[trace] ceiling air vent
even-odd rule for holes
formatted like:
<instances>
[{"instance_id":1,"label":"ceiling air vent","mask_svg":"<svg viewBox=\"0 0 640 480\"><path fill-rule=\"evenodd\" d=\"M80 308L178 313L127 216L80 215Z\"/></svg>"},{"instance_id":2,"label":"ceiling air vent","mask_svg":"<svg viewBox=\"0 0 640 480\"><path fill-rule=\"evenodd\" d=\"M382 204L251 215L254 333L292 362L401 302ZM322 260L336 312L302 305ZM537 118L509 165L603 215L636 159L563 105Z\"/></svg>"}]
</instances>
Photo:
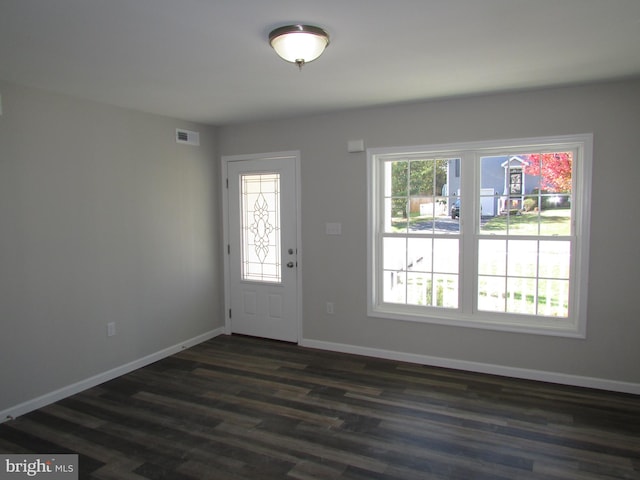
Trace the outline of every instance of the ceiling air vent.
<instances>
[{"instance_id":1,"label":"ceiling air vent","mask_svg":"<svg viewBox=\"0 0 640 480\"><path fill-rule=\"evenodd\" d=\"M199 132L191 131L180 129L176 129L176 142L179 143L197 146L199 146Z\"/></svg>"}]
</instances>

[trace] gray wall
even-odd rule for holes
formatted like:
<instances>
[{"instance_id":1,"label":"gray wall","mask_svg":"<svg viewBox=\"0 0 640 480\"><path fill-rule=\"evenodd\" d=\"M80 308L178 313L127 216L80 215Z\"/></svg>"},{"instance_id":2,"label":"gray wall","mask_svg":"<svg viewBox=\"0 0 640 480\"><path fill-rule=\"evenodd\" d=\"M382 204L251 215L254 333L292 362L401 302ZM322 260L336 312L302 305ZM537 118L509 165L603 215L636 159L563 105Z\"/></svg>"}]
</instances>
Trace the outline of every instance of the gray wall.
<instances>
[{"instance_id":1,"label":"gray wall","mask_svg":"<svg viewBox=\"0 0 640 480\"><path fill-rule=\"evenodd\" d=\"M380 349L624 382L640 383L640 307L638 289L640 223L635 212L638 199L640 136L640 80L595 85L465 98L225 127L219 131L220 153L226 155L290 150L301 150L304 315L303 338ZM347 140L364 139L367 147L432 144L581 133L594 133L594 153L591 249L587 339L570 339L368 318L366 314L366 159L365 153L348 154ZM325 222L342 222L342 236L324 235ZM324 313L326 301L335 302L335 316Z\"/></svg>"},{"instance_id":2,"label":"gray wall","mask_svg":"<svg viewBox=\"0 0 640 480\"><path fill-rule=\"evenodd\" d=\"M212 330L223 325L219 230L219 187L215 130L209 127L74 99L0 82L3 107L0 123L0 406L1 410L136 360ZM200 131L201 148L176 144L174 139L176 127ZM117 336L106 338L106 323L116 321Z\"/></svg>"}]
</instances>

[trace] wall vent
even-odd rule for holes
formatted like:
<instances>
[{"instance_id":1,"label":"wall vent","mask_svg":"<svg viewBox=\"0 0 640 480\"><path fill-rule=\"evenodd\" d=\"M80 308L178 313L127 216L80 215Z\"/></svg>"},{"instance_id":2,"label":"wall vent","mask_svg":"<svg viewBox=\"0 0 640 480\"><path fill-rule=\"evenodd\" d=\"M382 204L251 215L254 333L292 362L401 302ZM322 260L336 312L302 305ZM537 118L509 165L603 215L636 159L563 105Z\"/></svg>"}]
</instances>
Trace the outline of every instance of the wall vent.
<instances>
[{"instance_id":1,"label":"wall vent","mask_svg":"<svg viewBox=\"0 0 640 480\"><path fill-rule=\"evenodd\" d=\"M176 142L179 143L197 146L199 146L199 132L185 130L183 129L176 129Z\"/></svg>"}]
</instances>

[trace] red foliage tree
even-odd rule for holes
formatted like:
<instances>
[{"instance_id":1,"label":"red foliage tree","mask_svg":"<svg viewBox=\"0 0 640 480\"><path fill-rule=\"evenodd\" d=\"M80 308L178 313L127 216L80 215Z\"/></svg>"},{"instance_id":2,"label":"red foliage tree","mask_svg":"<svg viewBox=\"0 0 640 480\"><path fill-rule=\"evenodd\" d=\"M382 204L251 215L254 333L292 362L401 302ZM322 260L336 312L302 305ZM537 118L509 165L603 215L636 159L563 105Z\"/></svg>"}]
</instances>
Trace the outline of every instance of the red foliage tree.
<instances>
[{"instance_id":1,"label":"red foliage tree","mask_svg":"<svg viewBox=\"0 0 640 480\"><path fill-rule=\"evenodd\" d=\"M572 152L558 152L556 153L532 154L524 156L529 164L525 169L525 173L529 175L535 175L540 177L540 188L549 192L565 193L571 192L572 188L572 165L573 157Z\"/></svg>"}]
</instances>

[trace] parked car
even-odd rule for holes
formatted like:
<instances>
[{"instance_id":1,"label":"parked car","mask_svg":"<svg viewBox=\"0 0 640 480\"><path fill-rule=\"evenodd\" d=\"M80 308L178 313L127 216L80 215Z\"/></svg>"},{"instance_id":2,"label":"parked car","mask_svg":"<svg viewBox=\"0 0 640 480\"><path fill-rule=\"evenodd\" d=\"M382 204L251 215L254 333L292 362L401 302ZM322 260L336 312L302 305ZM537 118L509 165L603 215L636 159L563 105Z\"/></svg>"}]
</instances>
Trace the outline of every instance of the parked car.
<instances>
[{"instance_id":1,"label":"parked car","mask_svg":"<svg viewBox=\"0 0 640 480\"><path fill-rule=\"evenodd\" d=\"M454 219L459 218L460 214L460 199L457 199L454 203L451 209L451 218Z\"/></svg>"}]
</instances>

